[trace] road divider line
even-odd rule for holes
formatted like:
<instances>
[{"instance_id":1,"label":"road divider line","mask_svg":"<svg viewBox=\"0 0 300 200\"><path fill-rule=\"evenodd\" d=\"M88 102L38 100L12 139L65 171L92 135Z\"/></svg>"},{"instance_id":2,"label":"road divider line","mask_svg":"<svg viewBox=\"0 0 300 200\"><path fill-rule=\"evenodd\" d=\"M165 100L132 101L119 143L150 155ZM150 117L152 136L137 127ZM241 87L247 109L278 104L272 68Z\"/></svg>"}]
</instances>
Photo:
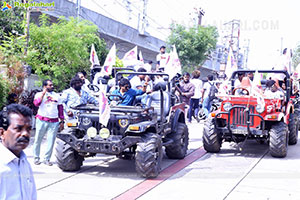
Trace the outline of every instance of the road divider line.
<instances>
[{"instance_id":1,"label":"road divider line","mask_svg":"<svg viewBox=\"0 0 300 200\"><path fill-rule=\"evenodd\" d=\"M184 159L176 161L176 162L165 169L155 178L153 179L147 179L126 191L113 199L116 200L129 200L136 199L149 191L175 174L180 171L206 154L206 151L202 148L204 147L200 147L185 157Z\"/></svg>"},{"instance_id":2,"label":"road divider line","mask_svg":"<svg viewBox=\"0 0 300 200\"><path fill-rule=\"evenodd\" d=\"M228 198L228 197L238 186L252 171L260 162L269 152L269 150L266 150L262 156L257 160L258 161L254 163L250 168L243 176L235 185L228 193L223 199L224 200Z\"/></svg>"}]
</instances>

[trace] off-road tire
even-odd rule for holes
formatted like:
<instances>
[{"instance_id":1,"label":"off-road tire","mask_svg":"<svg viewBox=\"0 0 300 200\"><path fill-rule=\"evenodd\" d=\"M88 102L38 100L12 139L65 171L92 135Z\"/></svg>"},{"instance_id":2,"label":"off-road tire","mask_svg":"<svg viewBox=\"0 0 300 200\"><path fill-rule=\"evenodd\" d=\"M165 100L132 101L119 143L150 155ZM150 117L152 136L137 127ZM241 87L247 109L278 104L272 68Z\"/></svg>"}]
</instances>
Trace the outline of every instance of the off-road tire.
<instances>
[{"instance_id":1,"label":"off-road tire","mask_svg":"<svg viewBox=\"0 0 300 200\"><path fill-rule=\"evenodd\" d=\"M280 122L278 123L273 125L269 132L270 138L269 146L270 154L274 157L276 157L281 158L286 157L288 145L287 146L288 140L288 127L284 122Z\"/></svg>"},{"instance_id":2,"label":"off-road tire","mask_svg":"<svg viewBox=\"0 0 300 200\"><path fill-rule=\"evenodd\" d=\"M298 136L299 122L296 114L292 113L291 115L290 113L290 119L289 117L290 122L288 126L289 130L289 139L288 143L289 145L293 145L297 144L298 138Z\"/></svg>"},{"instance_id":3,"label":"off-road tire","mask_svg":"<svg viewBox=\"0 0 300 200\"><path fill-rule=\"evenodd\" d=\"M162 141L160 136L153 133L145 133L142 137L142 141L138 143L137 144L136 152L135 157L135 164L137 173L141 176L147 178L153 178L157 177L160 172L163 153L162 152Z\"/></svg>"},{"instance_id":4,"label":"off-road tire","mask_svg":"<svg viewBox=\"0 0 300 200\"><path fill-rule=\"evenodd\" d=\"M173 132L167 136L169 139L173 140L173 143L165 147L165 151L168 158L173 159L183 159L186 155L188 147L189 139L189 134L187 125L179 122L177 128L176 132Z\"/></svg>"},{"instance_id":5,"label":"off-road tire","mask_svg":"<svg viewBox=\"0 0 300 200\"><path fill-rule=\"evenodd\" d=\"M214 120L214 118L209 118L205 121L204 125L203 134L203 141L204 149L208 152L212 153L216 153L220 151L221 145L221 140L217 133L215 129Z\"/></svg>"},{"instance_id":6,"label":"off-road tire","mask_svg":"<svg viewBox=\"0 0 300 200\"><path fill-rule=\"evenodd\" d=\"M64 171L78 171L81 167L83 163L84 157L78 154L79 153L75 150L68 144L60 139L57 139L56 152L56 156L58 167Z\"/></svg>"},{"instance_id":7,"label":"off-road tire","mask_svg":"<svg viewBox=\"0 0 300 200\"><path fill-rule=\"evenodd\" d=\"M298 122L299 124L300 122L300 108L295 108L295 115L297 116ZM298 125L298 130L300 130L300 125Z\"/></svg>"}]
</instances>

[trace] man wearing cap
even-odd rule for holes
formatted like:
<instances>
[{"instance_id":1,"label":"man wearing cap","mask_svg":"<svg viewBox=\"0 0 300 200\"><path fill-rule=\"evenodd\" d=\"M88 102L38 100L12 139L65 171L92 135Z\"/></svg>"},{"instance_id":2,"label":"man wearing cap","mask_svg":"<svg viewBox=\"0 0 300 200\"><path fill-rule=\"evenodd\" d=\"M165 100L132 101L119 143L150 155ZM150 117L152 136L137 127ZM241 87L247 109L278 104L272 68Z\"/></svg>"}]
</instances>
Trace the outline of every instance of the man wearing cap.
<instances>
[{"instance_id":1,"label":"man wearing cap","mask_svg":"<svg viewBox=\"0 0 300 200\"><path fill-rule=\"evenodd\" d=\"M277 98L282 99L284 98L284 93L281 89L276 83L274 80L269 80L266 84L267 88L264 93L266 97L273 99L274 98L279 99Z\"/></svg>"}]
</instances>

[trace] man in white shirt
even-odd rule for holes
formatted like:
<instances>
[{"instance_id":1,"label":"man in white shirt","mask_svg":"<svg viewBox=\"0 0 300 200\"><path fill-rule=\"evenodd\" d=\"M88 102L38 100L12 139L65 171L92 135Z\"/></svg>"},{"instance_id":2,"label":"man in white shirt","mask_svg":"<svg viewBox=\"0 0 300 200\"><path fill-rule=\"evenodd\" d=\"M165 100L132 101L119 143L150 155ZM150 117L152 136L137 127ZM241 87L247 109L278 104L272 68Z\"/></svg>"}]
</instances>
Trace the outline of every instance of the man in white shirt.
<instances>
[{"instance_id":1,"label":"man in white shirt","mask_svg":"<svg viewBox=\"0 0 300 200\"><path fill-rule=\"evenodd\" d=\"M0 126L0 137L1 135L0 147L0 199L23 200L37 200L37 195L35 183L31 167L23 150L28 146L30 138L31 124L32 116L32 112L29 108L22 105L16 104L12 104L7 107L7 111L3 111L1 115Z\"/></svg>"},{"instance_id":2,"label":"man in white shirt","mask_svg":"<svg viewBox=\"0 0 300 200\"><path fill-rule=\"evenodd\" d=\"M160 48L160 52L157 56L156 59L157 63L156 67L156 71L161 70L159 71L164 71L167 61L168 63L169 55L165 53L166 46L165 48L165 46L161 46Z\"/></svg>"},{"instance_id":3,"label":"man in white shirt","mask_svg":"<svg viewBox=\"0 0 300 200\"><path fill-rule=\"evenodd\" d=\"M40 160L40 148L42 141L43 137L47 134L47 149L44 156L44 164L51 166L52 164L50 161L57 132L59 128L63 129L64 118L62 100L59 94L55 93L52 81L48 79L43 81L43 91L36 94L34 98L34 103L36 107L39 107L38 112L36 116L36 131L34 144L33 144L35 164L37 165L41 163Z\"/></svg>"}]
</instances>

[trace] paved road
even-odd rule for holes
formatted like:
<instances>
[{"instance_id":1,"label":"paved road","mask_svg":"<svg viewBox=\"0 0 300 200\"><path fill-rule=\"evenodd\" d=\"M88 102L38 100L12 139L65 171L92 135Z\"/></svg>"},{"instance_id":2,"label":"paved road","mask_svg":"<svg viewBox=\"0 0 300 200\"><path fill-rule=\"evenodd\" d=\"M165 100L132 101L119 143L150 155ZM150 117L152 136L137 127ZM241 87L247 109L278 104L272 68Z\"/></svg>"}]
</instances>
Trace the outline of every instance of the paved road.
<instances>
[{"instance_id":1,"label":"paved road","mask_svg":"<svg viewBox=\"0 0 300 200\"><path fill-rule=\"evenodd\" d=\"M86 199L129 199L128 196L132 198L136 195L141 199L205 199L300 199L300 156L298 152L300 151L300 145L289 146L288 156L283 159L275 159L270 156L268 150L268 146L259 144L255 141L248 141L241 151L237 145L230 143L224 143L221 152L217 154L205 153L202 148L202 132L203 124L194 122L192 124L188 124L190 132L189 156L183 160L171 160L164 157L162 175L156 179L152 180L146 180L140 177L136 174L133 160L122 160L118 159L114 156L105 156L101 155L96 157L86 159L82 168L79 172L73 173L67 173L63 172L56 166L51 167L43 165L36 166L32 164L38 191L38 198L43 200L52 199L60 200L71 199L77 200ZM26 151L30 161L33 163L31 146Z\"/></svg>"}]
</instances>

